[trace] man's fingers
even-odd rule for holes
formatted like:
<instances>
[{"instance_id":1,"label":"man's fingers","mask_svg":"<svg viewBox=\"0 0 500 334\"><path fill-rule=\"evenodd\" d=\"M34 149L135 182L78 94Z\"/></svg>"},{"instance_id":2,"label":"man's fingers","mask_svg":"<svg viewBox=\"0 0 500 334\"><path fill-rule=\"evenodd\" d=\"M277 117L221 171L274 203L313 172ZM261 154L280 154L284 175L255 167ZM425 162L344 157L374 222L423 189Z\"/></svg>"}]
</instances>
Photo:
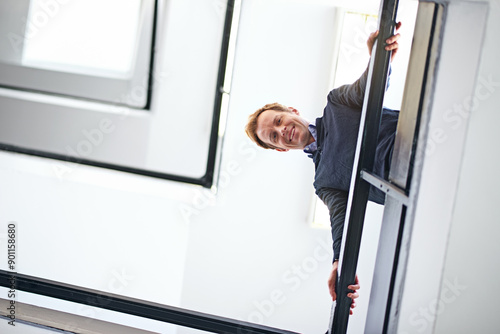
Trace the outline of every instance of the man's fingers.
<instances>
[{"instance_id":1,"label":"man's fingers","mask_svg":"<svg viewBox=\"0 0 500 334\"><path fill-rule=\"evenodd\" d=\"M359 290L360 288L359 280L357 274L355 277L355 280L354 284L349 285L348 288L348 289L353 290Z\"/></svg>"},{"instance_id":2,"label":"man's fingers","mask_svg":"<svg viewBox=\"0 0 500 334\"><path fill-rule=\"evenodd\" d=\"M328 285L329 291L332 298L332 301L334 301L336 300L335 285L335 278L331 276L327 283Z\"/></svg>"},{"instance_id":3,"label":"man's fingers","mask_svg":"<svg viewBox=\"0 0 500 334\"><path fill-rule=\"evenodd\" d=\"M332 301L335 301L336 299L335 286L336 288L337 275L338 261L334 261L334 262L332 265L332 270L328 279L327 283L331 297L332 297Z\"/></svg>"},{"instance_id":4,"label":"man's fingers","mask_svg":"<svg viewBox=\"0 0 500 334\"><path fill-rule=\"evenodd\" d=\"M354 302L352 302L350 307L349 314L352 315L353 315L353 309L356 307L356 303Z\"/></svg>"},{"instance_id":5,"label":"man's fingers","mask_svg":"<svg viewBox=\"0 0 500 334\"><path fill-rule=\"evenodd\" d=\"M398 41L400 37L400 33L396 34L386 39L386 43L388 44L392 44Z\"/></svg>"},{"instance_id":6,"label":"man's fingers","mask_svg":"<svg viewBox=\"0 0 500 334\"><path fill-rule=\"evenodd\" d=\"M354 284L356 285L350 285L349 284L348 289L352 290L356 290L360 289L360 285L358 284Z\"/></svg>"},{"instance_id":7,"label":"man's fingers","mask_svg":"<svg viewBox=\"0 0 500 334\"><path fill-rule=\"evenodd\" d=\"M355 299L359 297L359 294L356 292L352 292L354 293L348 293L347 296L352 299Z\"/></svg>"},{"instance_id":8,"label":"man's fingers","mask_svg":"<svg viewBox=\"0 0 500 334\"><path fill-rule=\"evenodd\" d=\"M399 47L398 43L392 43L394 44L387 45L385 48L385 50L389 51L398 49Z\"/></svg>"},{"instance_id":9,"label":"man's fingers","mask_svg":"<svg viewBox=\"0 0 500 334\"><path fill-rule=\"evenodd\" d=\"M359 297L359 295L356 291L357 290L360 288L358 277L356 274L355 280L355 284L349 285L347 289L354 290L354 292L353 293L349 293L348 296L352 300L349 312L350 315L353 315L353 310L357 305L355 301L355 299Z\"/></svg>"},{"instance_id":10,"label":"man's fingers","mask_svg":"<svg viewBox=\"0 0 500 334\"><path fill-rule=\"evenodd\" d=\"M368 46L371 47L374 43L379 33L378 29L377 31L373 32L369 35L369 37L367 41Z\"/></svg>"},{"instance_id":11,"label":"man's fingers","mask_svg":"<svg viewBox=\"0 0 500 334\"><path fill-rule=\"evenodd\" d=\"M331 287L330 288L330 294L332 298L332 301L335 301L336 300L336 296L335 289Z\"/></svg>"}]
</instances>

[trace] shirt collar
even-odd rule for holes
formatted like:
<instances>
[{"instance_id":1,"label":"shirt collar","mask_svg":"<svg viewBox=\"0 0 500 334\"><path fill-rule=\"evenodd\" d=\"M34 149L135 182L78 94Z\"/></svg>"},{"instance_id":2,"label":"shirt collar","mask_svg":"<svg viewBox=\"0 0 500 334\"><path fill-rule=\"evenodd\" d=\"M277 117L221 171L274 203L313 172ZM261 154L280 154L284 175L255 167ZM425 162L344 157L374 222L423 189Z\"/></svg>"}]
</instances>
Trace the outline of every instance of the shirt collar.
<instances>
[{"instance_id":1,"label":"shirt collar","mask_svg":"<svg viewBox=\"0 0 500 334\"><path fill-rule=\"evenodd\" d=\"M311 144L307 145L304 149L304 153L310 154L314 153L317 149L317 133L315 124L311 123L310 123L308 127L309 130L314 139L314 140Z\"/></svg>"}]
</instances>

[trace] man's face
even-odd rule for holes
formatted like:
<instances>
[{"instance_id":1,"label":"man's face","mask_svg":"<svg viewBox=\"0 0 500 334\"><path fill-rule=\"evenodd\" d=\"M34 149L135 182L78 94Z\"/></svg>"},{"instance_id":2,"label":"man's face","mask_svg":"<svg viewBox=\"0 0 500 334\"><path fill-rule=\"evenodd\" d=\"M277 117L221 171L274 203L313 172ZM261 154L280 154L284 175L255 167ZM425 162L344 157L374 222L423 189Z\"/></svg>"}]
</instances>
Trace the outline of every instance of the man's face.
<instances>
[{"instance_id":1,"label":"man's face","mask_svg":"<svg viewBox=\"0 0 500 334\"><path fill-rule=\"evenodd\" d=\"M314 139L308 129L308 122L299 115L296 109L290 108L290 112L285 112L273 110L267 110L261 113L257 119L257 126L256 133L259 139L271 147L279 151L287 151L290 149L303 149L308 145L314 141Z\"/></svg>"}]
</instances>

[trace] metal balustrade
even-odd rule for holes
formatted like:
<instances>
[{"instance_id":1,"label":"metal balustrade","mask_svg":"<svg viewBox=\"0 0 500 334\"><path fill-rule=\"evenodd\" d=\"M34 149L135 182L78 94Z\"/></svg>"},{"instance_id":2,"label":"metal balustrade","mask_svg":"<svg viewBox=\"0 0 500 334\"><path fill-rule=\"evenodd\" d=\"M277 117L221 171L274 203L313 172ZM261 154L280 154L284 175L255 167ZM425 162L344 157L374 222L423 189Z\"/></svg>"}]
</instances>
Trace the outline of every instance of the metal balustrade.
<instances>
[{"instance_id":1,"label":"metal balustrade","mask_svg":"<svg viewBox=\"0 0 500 334\"><path fill-rule=\"evenodd\" d=\"M293 332L246 322L203 313L176 307L168 306L143 300L118 295L85 288L21 274L0 270L0 286L9 287L15 286L16 290L22 291L67 301L78 303L159 321L214 333L249 334L297 334Z\"/></svg>"},{"instance_id":2,"label":"metal balustrade","mask_svg":"<svg viewBox=\"0 0 500 334\"><path fill-rule=\"evenodd\" d=\"M393 34L398 0L386 0L381 4L379 20L380 32L375 52L371 60L361 126L362 137L357 149L347 211L339 275L337 299L336 305L332 310L330 333L341 334L347 332L350 305L352 300L347 297L347 286L354 282L369 189L371 185L386 193L386 198L373 281L365 328L365 333L396 333L399 316L398 309L404 284L408 244L411 233L411 225L404 223L408 210L413 205L410 194L412 177L421 165L417 152L423 148L419 140L421 120L427 116L428 111L426 107L432 93L432 74L435 68L439 52L440 42L439 36L445 10L444 5L431 2L420 2L417 17L409 66L388 181L372 174L374 157L390 58L390 53L383 49L385 39Z\"/></svg>"},{"instance_id":3,"label":"metal balustrade","mask_svg":"<svg viewBox=\"0 0 500 334\"><path fill-rule=\"evenodd\" d=\"M369 176L373 168L385 92L387 84L391 53L385 50L385 39L394 34L395 20L398 2L397 0L384 0L381 4L379 15L379 34L372 51L365 94L360 126L362 133L361 141L358 140L358 145L353 168L353 177L351 181L342 248L342 253L339 265L339 274L336 305L333 309L330 324L330 333L346 333L348 324L351 299L347 297L348 291L347 286L353 283L355 279L363 226L369 191L371 184L362 177L362 173Z\"/></svg>"}]
</instances>

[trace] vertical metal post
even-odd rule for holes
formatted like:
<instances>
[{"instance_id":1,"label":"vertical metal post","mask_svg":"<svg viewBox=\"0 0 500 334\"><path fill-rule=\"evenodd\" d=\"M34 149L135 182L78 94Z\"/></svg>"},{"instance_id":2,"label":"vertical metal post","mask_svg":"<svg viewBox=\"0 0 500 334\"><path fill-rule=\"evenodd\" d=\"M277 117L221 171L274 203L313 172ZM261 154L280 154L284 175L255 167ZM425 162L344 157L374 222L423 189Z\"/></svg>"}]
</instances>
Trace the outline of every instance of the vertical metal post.
<instances>
[{"instance_id":1,"label":"vertical metal post","mask_svg":"<svg viewBox=\"0 0 500 334\"><path fill-rule=\"evenodd\" d=\"M433 37L436 29L441 6L434 3L429 2L419 4L411 55L399 121L389 177L390 182L399 186L409 192L414 163L420 120L426 94L426 88L429 84L428 73L432 73L435 60L431 55L431 49L436 41ZM401 201L387 197L385 205L370 299L365 329L365 333L374 334L394 332L397 322L399 287L402 283L402 276L398 274L405 265L404 260L400 255L405 253L405 247L401 247L403 235L411 230L405 223L407 209Z\"/></svg>"},{"instance_id":2,"label":"vertical metal post","mask_svg":"<svg viewBox=\"0 0 500 334\"><path fill-rule=\"evenodd\" d=\"M392 35L394 30L398 0L383 0L379 13L379 34L378 39L373 47L363 108L360 127L361 140L358 139L358 144L354 164L345 225L341 259L340 264L340 277L337 283L337 300L330 326L330 332L335 334L346 333L347 329L351 299L347 297L348 290L347 286L354 283L358 258L364 219L370 186L370 184L360 178L361 170L372 171L373 167L385 91L391 54L385 50L385 39Z\"/></svg>"}]
</instances>

